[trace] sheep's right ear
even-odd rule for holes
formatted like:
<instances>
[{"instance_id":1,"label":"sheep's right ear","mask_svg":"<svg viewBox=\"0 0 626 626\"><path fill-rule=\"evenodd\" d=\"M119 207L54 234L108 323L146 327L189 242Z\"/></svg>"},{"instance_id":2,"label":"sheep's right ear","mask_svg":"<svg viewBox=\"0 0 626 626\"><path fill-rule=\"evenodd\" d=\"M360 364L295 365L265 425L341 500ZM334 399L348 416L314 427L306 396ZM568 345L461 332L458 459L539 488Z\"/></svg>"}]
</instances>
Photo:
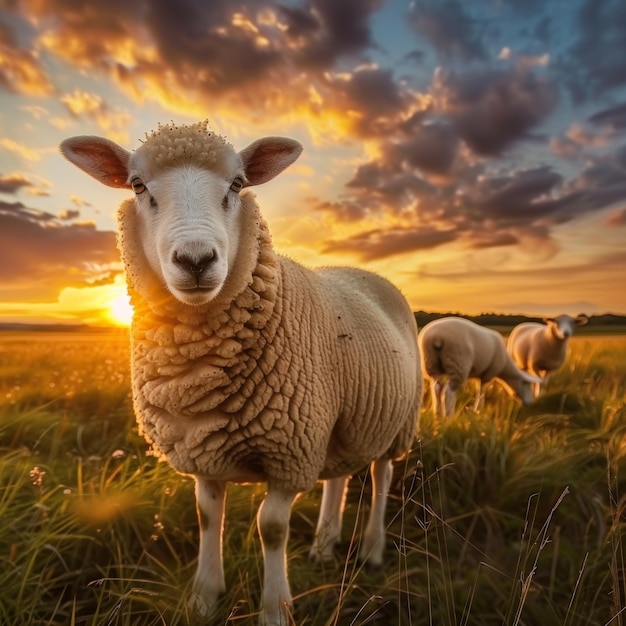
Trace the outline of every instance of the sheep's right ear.
<instances>
[{"instance_id":1,"label":"sheep's right ear","mask_svg":"<svg viewBox=\"0 0 626 626\"><path fill-rule=\"evenodd\" d=\"M131 188L127 181L128 175L128 164L131 153L115 143L105 138L94 136L79 136L65 139L60 146L61 152L68 160L100 182L110 187L123 188Z\"/></svg>"},{"instance_id":2,"label":"sheep's right ear","mask_svg":"<svg viewBox=\"0 0 626 626\"><path fill-rule=\"evenodd\" d=\"M246 179L244 186L251 186L261 184L272 179L295 161L302 151L302 145L295 140L283 137L267 137L255 141L239 153L243 163Z\"/></svg>"}]
</instances>

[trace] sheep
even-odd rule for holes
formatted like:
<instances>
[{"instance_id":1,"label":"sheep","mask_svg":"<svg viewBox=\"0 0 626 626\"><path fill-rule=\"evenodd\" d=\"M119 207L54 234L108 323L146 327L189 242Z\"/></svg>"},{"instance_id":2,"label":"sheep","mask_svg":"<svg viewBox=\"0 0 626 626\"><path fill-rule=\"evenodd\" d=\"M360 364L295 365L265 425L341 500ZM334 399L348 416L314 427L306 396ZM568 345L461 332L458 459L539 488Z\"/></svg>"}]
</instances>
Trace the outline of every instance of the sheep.
<instances>
[{"instance_id":1,"label":"sheep","mask_svg":"<svg viewBox=\"0 0 626 626\"><path fill-rule=\"evenodd\" d=\"M484 398L484 386L495 377L511 395L516 394L525 405L532 401L532 391L530 385L536 378L517 368L507 352L504 339L497 331L483 327L469 320L458 317L446 317L429 322L419 331L418 340L422 363L423 374L430 382L432 409L435 414L443 418L450 418L454 414L457 393L469 378L478 378L478 390L474 410L478 410Z\"/></svg>"},{"instance_id":2,"label":"sheep","mask_svg":"<svg viewBox=\"0 0 626 626\"><path fill-rule=\"evenodd\" d=\"M386 279L357 268L308 269L274 251L268 228L253 194L245 188L269 181L296 160L303 147L295 140L279 137L260 138L238 153L225 139L209 130L207 121L189 125L159 125L133 153L105 138L82 136L65 139L60 150L68 160L105 185L135 191L118 209L119 245L134 313L131 329L131 369L134 406L139 428L153 448L179 472L194 477L199 526L199 555L189 605L202 616L213 614L219 595L225 591L222 549L226 483L267 482L267 491L256 518L264 559L264 578L259 623L271 626L289 624L292 599L287 575L286 550L290 512L297 495L323 480L322 501L310 557L329 560L339 539L346 489L350 475L369 464L373 483L372 505L358 555L369 566L383 565L384 518L393 460L407 454L416 437L422 392L416 321L404 296Z\"/></svg>"},{"instance_id":3,"label":"sheep","mask_svg":"<svg viewBox=\"0 0 626 626\"><path fill-rule=\"evenodd\" d=\"M507 349L518 367L541 379L533 385L533 391L535 398L539 395L541 384L546 382L548 375L562 366L566 357L569 340L574 333L576 326L586 325L588 318L584 316L572 317L568 315L561 315L557 317L543 318L544 323L526 322L515 326L511 332L507 341Z\"/></svg>"}]
</instances>

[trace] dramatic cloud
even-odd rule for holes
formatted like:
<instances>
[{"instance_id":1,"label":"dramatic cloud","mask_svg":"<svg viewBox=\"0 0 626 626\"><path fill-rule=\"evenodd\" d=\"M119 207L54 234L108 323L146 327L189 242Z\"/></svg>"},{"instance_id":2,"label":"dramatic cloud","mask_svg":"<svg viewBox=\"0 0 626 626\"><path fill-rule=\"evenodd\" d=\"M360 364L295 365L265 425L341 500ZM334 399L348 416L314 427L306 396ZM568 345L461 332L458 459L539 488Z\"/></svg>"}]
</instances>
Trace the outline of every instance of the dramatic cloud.
<instances>
[{"instance_id":1,"label":"dramatic cloud","mask_svg":"<svg viewBox=\"0 0 626 626\"><path fill-rule=\"evenodd\" d=\"M231 103L286 114L306 103L317 104L310 88L324 89L325 73L334 71L341 60L348 59L367 62L366 52L375 48L369 22L372 14L382 6L382 0L312 0L296 5L244 0L236 5L223 1L207 2L158 0L134 2L132 11L120 0L83 6L64 0L54 0L44 3L34 0L23 0L23 13L47 27L37 41L41 48L75 66L113 78L139 100L156 99L179 108L188 107L200 97L222 106Z\"/></svg>"},{"instance_id":2,"label":"dramatic cloud","mask_svg":"<svg viewBox=\"0 0 626 626\"><path fill-rule=\"evenodd\" d=\"M418 229L405 228L384 230L378 229L358 234L340 241L327 241L322 251L330 253L355 253L364 261L370 261L411 251L430 249L455 240L459 235L454 229L442 231L426 228Z\"/></svg>"},{"instance_id":3,"label":"dramatic cloud","mask_svg":"<svg viewBox=\"0 0 626 626\"><path fill-rule=\"evenodd\" d=\"M106 275L112 276L120 271L114 233L98 231L93 225L83 224L64 225L54 216L49 213L33 210L18 202L10 203L0 201L0 299L7 299L8 294L20 293L36 300L44 300L57 294L60 286L87 284Z\"/></svg>"},{"instance_id":4,"label":"dramatic cloud","mask_svg":"<svg viewBox=\"0 0 626 626\"><path fill-rule=\"evenodd\" d=\"M497 156L516 141L528 137L529 132L544 121L557 103L558 93L555 86L529 69L516 67L509 70L486 69L466 72L437 71L433 88L437 110L448 117L460 136L476 154L487 156Z\"/></svg>"},{"instance_id":5,"label":"dramatic cloud","mask_svg":"<svg viewBox=\"0 0 626 626\"><path fill-rule=\"evenodd\" d=\"M31 95L47 95L54 91L52 83L42 68L36 55L31 51L20 47L11 29L4 23L0 21L0 86L7 90L15 93Z\"/></svg>"}]
</instances>

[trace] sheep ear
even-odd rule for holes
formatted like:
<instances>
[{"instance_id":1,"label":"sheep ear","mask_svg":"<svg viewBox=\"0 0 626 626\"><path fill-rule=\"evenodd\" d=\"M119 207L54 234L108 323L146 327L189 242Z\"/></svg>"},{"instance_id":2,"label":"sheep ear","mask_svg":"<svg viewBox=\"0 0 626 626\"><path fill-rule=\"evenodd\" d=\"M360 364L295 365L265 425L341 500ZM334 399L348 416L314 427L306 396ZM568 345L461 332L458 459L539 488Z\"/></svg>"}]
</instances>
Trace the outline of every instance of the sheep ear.
<instances>
[{"instance_id":1,"label":"sheep ear","mask_svg":"<svg viewBox=\"0 0 626 626\"><path fill-rule=\"evenodd\" d=\"M548 324L556 322L556 319L552 317L546 317L541 320L545 323Z\"/></svg>"},{"instance_id":2,"label":"sheep ear","mask_svg":"<svg viewBox=\"0 0 626 626\"><path fill-rule=\"evenodd\" d=\"M583 316L577 316L579 317L575 318L575 324L578 325L583 325L587 324L589 320L587 317Z\"/></svg>"},{"instance_id":3,"label":"sheep ear","mask_svg":"<svg viewBox=\"0 0 626 626\"><path fill-rule=\"evenodd\" d=\"M128 173L128 164L131 153L115 143L105 138L94 136L79 136L66 139L60 145L61 152L68 160L100 182L110 187L123 188L131 188L127 181Z\"/></svg>"},{"instance_id":4,"label":"sheep ear","mask_svg":"<svg viewBox=\"0 0 626 626\"><path fill-rule=\"evenodd\" d=\"M282 137L267 137L255 141L239 153L243 163L246 177L245 187L264 183L272 179L294 162L302 151L302 145L294 140Z\"/></svg>"}]
</instances>

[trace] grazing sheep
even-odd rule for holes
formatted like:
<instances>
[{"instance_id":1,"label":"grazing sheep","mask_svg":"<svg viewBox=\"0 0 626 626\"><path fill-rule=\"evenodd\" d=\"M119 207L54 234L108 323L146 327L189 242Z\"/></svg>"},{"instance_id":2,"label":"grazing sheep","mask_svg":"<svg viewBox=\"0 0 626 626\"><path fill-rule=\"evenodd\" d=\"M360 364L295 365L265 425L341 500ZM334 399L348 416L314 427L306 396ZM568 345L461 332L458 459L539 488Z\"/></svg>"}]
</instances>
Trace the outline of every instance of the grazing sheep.
<instances>
[{"instance_id":1,"label":"grazing sheep","mask_svg":"<svg viewBox=\"0 0 626 626\"><path fill-rule=\"evenodd\" d=\"M574 334L575 328L588 323L588 318L584 316L572 317L568 315L561 315L554 318L544 318L544 323L525 322L514 327L507 341L507 350L513 359L520 368L541 379L533 385L534 397L539 395L541 383L545 381L551 372L561 367L565 360L570 337Z\"/></svg>"},{"instance_id":2,"label":"grazing sheep","mask_svg":"<svg viewBox=\"0 0 626 626\"><path fill-rule=\"evenodd\" d=\"M457 393L469 378L477 378L479 387L474 409L478 409L484 398L484 385L495 378L504 386L511 395L515 394L527 405L532 399L531 383L538 379L518 369L511 358L507 353L504 339L497 331L483 327L467 319L455 317L447 317L432 321L424 326L419 333L418 340L421 356L423 373L430 381L432 407L435 414L448 419L454 415Z\"/></svg>"},{"instance_id":3,"label":"grazing sheep","mask_svg":"<svg viewBox=\"0 0 626 626\"><path fill-rule=\"evenodd\" d=\"M395 287L379 276L352 268L327 268L315 272L275 253L253 194L241 189L269 181L297 159L302 147L296 141L277 137L259 139L238 153L203 123L186 126L162 125L133 153L106 139L85 136L66 139L60 149L69 160L105 185L133 190L136 196L119 206L119 244L135 314L131 330L133 398L140 431L177 471L194 476L200 529L199 559L190 604L202 614L210 614L225 586L222 557L222 536L226 482L267 482L267 495L258 512L257 522L264 558L261 625L287 624L292 600L286 570L286 549L290 511L297 495L324 479L322 502L311 557L329 559L339 538L347 480L352 473L371 463L373 504L360 549L360 558L375 566L383 562L385 510L393 460L408 452L415 438L422 391L415 319L405 299Z\"/></svg>"}]
</instances>

